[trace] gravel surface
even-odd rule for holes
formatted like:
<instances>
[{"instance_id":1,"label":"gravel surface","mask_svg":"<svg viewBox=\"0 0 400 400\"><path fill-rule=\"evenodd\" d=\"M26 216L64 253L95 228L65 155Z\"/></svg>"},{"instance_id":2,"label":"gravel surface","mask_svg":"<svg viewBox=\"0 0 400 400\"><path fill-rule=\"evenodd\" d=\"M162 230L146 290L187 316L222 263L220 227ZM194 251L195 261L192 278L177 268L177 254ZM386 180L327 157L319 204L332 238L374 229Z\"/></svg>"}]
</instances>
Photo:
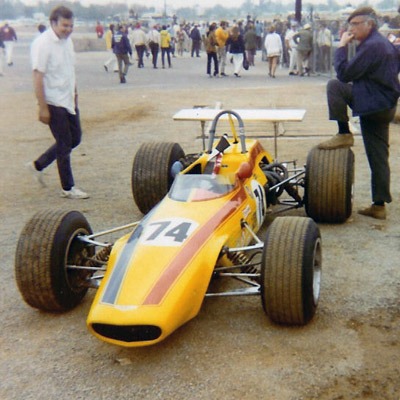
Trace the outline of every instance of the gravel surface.
<instances>
[{"instance_id":1,"label":"gravel surface","mask_svg":"<svg viewBox=\"0 0 400 400\"><path fill-rule=\"evenodd\" d=\"M84 138L72 158L77 185L91 194L90 200L73 201L60 198L57 170L53 165L45 171L46 189L37 187L23 164L39 155L52 141L47 128L38 122L29 69L27 38L15 47L15 65L0 78L1 108L0 240L3 258L0 264L0 399L257 399L262 398L286 400L315 399L400 399L399 298L400 290L399 247L400 191L399 125L391 125L392 202L388 207L387 221L373 220L354 213L346 223L338 225L320 224L323 243L323 269L321 299L314 319L308 326L291 328L275 325L263 313L259 297L206 299L199 315L160 344L147 348L125 349L99 341L87 331L85 321L94 293L89 293L79 307L65 314L51 314L35 311L23 302L15 284L13 271L15 247L24 224L35 211L51 208L81 210L96 231L124 224L142 218L131 196L130 177L133 157L141 143L152 140L179 142L187 154L201 150L199 123L173 122L172 115L180 109L199 104L214 106L218 101L226 108L304 108L308 110L304 122L285 124L286 132L279 140L279 161L297 159L298 165L303 165L309 150L326 136L335 133L336 125L328 121L325 91L327 77L315 76L308 78L289 77L286 70L280 69L275 80L267 79L266 66L258 57L255 67L244 73L241 79L234 78L228 64L229 78L211 79L205 75L206 58L173 58L173 69L153 70L147 60L144 69L130 68L127 85L119 85L117 74L105 72L102 65L107 56L104 52L81 53L77 54L77 73ZM356 135L354 150L356 156L355 209L370 203L369 171L360 135ZM246 133L258 135L263 146L273 153L272 125L248 124ZM305 215L304 210L296 210L291 215ZM266 226L273 220L268 216Z\"/></svg>"}]
</instances>

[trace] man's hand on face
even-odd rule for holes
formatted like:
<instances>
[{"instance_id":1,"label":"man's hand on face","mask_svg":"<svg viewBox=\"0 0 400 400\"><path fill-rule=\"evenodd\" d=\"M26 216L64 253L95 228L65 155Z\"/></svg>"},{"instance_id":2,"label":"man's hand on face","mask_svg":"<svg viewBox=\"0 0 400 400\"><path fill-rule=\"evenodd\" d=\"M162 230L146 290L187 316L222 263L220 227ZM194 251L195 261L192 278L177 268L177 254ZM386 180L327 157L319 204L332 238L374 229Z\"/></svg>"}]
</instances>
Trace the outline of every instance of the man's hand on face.
<instances>
[{"instance_id":1,"label":"man's hand on face","mask_svg":"<svg viewBox=\"0 0 400 400\"><path fill-rule=\"evenodd\" d=\"M344 47L354 39L354 34L347 31L343 33L339 43L339 47Z\"/></svg>"}]
</instances>

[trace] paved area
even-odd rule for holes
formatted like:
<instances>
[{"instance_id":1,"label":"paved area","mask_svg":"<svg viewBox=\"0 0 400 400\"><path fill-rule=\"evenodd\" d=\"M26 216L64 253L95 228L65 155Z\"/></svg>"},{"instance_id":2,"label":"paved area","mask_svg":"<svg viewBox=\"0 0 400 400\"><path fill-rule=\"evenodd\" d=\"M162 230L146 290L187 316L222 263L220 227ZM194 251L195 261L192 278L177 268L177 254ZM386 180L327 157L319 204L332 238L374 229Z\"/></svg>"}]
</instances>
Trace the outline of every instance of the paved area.
<instances>
[{"instance_id":1,"label":"paved area","mask_svg":"<svg viewBox=\"0 0 400 400\"><path fill-rule=\"evenodd\" d=\"M180 109L199 104L215 105L218 101L228 108L306 108L305 122L285 124L286 133L279 138L279 160L296 160L300 166L305 164L308 151L323 138L335 132L335 124L328 121L325 94L326 77L297 78L288 76L286 70L279 69L276 80L267 79L266 64L257 59L256 67L244 73L242 78L210 79L205 75L206 59L173 59L173 69L153 71L147 60L145 69L131 68L126 85L120 85L115 73L105 73L102 65L107 54L100 52L77 54L77 72L84 137L81 144L72 154L72 163L78 185L92 195L86 201L70 201L59 197L59 182L55 165L45 171L46 189L37 188L23 165L53 143L47 128L38 122L36 104L32 91L28 54L29 37L23 37L15 49L15 63L0 80L1 113L0 132L0 240L2 255L0 266L0 398L8 400L33 399L145 399L227 399L331 400L336 399L399 399L400 319L399 306L400 284L399 256L400 190L399 125L391 126L392 203L388 208L388 221L376 221L354 213L344 225L320 224L323 246L323 267L321 300L314 320L307 327L289 328L275 325L263 313L259 298L206 299L199 315L157 346L138 349L125 349L103 343L89 334L85 321L94 293L90 293L75 310L64 314L50 314L34 311L24 304L15 285L13 268L16 243L24 224L36 211L50 209L77 209L84 213L94 230L98 231L124 224L142 218L133 201L130 186L132 159L141 143L154 140L180 142L186 153L200 151L199 124L172 121L172 115ZM370 202L369 171L360 135L355 138L356 171L354 209ZM258 135L263 146L272 151L272 124L246 125L246 132ZM293 211L292 215L305 216L303 209ZM272 216L266 220L266 228L272 220Z\"/></svg>"}]
</instances>

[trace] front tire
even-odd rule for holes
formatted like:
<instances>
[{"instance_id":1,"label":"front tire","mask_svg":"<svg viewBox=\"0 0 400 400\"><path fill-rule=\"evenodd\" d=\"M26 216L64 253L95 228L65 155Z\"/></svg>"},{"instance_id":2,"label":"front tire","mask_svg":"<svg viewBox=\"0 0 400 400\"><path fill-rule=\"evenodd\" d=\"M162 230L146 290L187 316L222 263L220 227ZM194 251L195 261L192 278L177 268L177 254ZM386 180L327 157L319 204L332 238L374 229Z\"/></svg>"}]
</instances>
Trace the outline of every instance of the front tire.
<instances>
[{"instance_id":1,"label":"front tire","mask_svg":"<svg viewBox=\"0 0 400 400\"><path fill-rule=\"evenodd\" d=\"M315 313L318 304L320 289L322 255L321 248L321 237L318 227L312 219L300 217L277 217L267 231L261 266L261 295L263 308L272 321L283 324L292 325L304 325L311 320Z\"/></svg>"},{"instance_id":2,"label":"front tire","mask_svg":"<svg viewBox=\"0 0 400 400\"><path fill-rule=\"evenodd\" d=\"M136 204L141 212L145 214L149 211L166 195L172 184L174 179L171 172L172 165L177 161L185 157L185 155L180 145L175 143L152 142L154 143L145 143L140 146L135 156L133 164L131 182L133 196Z\"/></svg>"},{"instance_id":3,"label":"front tire","mask_svg":"<svg viewBox=\"0 0 400 400\"><path fill-rule=\"evenodd\" d=\"M337 223L343 222L349 218L352 212L353 198L354 172L354 154L350 148L343 148L331 150L323 150L316 147L310 151L307 160L305 183L305 207L307 215L318 222Z\"/></svg>"},{"instance_id":4,"label":"front tire","mask_svg":"<svg viewBox=\"0 0 400 400\"><path fill-rule=\"evenodd\" d=\"M85 282L88 277L88 271L67 269L67 265L84 265L86 258L93 254L93 248L89 247L77 239L77 235L86 235L92 233L91 227L84 216L77 211L43 211L37 213L27 222L20 236L16 250L15 265L15 276L17 285L23 298L28 305L44 311L66 311L74 308L81 302L88 289Z\"/></svg>"}]
</instances>

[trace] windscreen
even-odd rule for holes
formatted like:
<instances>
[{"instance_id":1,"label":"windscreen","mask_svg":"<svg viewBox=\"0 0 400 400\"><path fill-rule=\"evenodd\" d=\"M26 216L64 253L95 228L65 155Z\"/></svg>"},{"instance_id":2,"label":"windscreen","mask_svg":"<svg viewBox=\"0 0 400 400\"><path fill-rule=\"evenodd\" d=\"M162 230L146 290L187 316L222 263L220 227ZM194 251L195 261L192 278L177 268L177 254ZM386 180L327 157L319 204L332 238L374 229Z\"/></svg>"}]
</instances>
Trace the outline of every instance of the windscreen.
<instances>
[{"instance_id":1,"label":"windscreen","mask_svg":"<svg viewBox=\"0 0 400 400\"><path fill-rule=\"evenodd\" d=\"M222 175L179 174L181 175L177 175L171 188L169 193L169 197L174 200L188 202L209 200L220 197L225 194L233 190L234 186L230 177Z\"/></svg>"}]
</instances>

